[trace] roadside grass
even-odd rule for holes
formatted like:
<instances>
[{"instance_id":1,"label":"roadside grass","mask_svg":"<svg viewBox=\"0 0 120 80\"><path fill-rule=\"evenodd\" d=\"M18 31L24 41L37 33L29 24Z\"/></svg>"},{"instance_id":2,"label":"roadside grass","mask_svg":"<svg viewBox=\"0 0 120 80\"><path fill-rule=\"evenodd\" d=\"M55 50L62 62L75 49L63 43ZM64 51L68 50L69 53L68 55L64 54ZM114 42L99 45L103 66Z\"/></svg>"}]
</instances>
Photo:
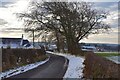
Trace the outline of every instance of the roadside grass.
<instances>
[{"instance_id":1,"label":"roadside grass","mask_svg":"<svg viewBox=\"0 0 120 80\"><path fill-rule=\"evenodd\" d=\"M120 56L120 53L116 52L95 52L95 54L99 56L106 57L116 56Z\"/></svg>"}]
</instances>

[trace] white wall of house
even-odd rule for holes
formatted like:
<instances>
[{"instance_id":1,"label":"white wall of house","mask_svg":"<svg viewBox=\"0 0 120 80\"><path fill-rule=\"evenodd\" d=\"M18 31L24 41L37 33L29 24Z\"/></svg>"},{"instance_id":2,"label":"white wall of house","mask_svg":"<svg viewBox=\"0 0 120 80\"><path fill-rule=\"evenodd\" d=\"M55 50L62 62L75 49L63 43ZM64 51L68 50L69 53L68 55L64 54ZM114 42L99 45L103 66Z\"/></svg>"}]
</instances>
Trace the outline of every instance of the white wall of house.
<instances>
[{"instance_id":1,"label":"white wall of house","mask_svg":"<svg viewBox=\"0 0 120 80\"><path fill-rule=\"evenodd\" d=\"M0 47L6 48L10 47L11 48L20 48L20 45L16 43L11 43L9 44L0 44Z\"/></svg>"}]
</instances>

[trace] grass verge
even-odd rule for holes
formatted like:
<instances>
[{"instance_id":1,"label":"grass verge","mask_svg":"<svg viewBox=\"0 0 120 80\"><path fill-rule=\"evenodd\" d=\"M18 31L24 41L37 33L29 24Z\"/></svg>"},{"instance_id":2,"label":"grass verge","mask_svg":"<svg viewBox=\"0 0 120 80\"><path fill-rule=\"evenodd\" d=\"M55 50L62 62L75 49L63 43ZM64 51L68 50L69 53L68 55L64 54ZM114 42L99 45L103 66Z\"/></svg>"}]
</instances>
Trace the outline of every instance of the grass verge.
<instances>
[{"instance_id":1,"label":"grass verge","mask_svg":"<svg viewBox=\"0 0 120 80\"><path fill-rule=\"evenodd\" d=\"M105 57L116 56L120 56L120 53L116 52L99 52L94 54L96 54L96 55Z\"/></svg>"}]
</instances>

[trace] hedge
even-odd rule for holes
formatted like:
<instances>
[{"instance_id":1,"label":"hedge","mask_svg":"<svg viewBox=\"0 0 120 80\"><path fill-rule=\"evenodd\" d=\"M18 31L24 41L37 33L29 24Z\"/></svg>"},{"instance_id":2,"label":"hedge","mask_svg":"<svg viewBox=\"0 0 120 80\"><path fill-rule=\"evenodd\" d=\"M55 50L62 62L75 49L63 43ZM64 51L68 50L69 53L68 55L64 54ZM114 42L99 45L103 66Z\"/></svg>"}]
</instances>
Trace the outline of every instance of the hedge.
<instances>
[{"instance_id":1,"label":"hedge","mask_svg":"<svg viewBox=\"0 0 120 80\"><path fill-rule=\"evenodd\" d=\"M44 56L45 55L45 51L40 49L2 49L2 71L4 71L8 69L23 65L24 65L35 62L38 60L40 60L41 56Z\"/></svg>"},{"instance_id":2,"label":"hedge","mask_svg":"<svg viewBox=\"0 0 120 80\"><path fill-rule=\"evenodd\" d=\"M85 65L83 73L84 73L84 77L88 79L95 78L111 78L115 79L120 78L119 74L120 70L120 64L117 64L103 57L98 56L95 54L91 52L91 53L86 54L84 63Z\"/></svg>"}]
</instances>

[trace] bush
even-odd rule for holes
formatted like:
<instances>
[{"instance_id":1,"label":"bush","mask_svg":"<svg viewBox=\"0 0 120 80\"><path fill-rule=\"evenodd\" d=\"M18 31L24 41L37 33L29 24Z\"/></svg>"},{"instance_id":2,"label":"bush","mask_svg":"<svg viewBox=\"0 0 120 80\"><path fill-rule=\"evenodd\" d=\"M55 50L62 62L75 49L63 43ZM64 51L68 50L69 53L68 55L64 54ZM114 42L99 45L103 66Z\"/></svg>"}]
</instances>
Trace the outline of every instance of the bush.
<instances>
[{"instance_id":1,"label":"bush","mask_svg":"<svg viewBox=\"0 0 120 80\"><path fill-rule=\"evenodd\" d=\"M45 51L40 49L10 49L6 48L8 49L2 49L2 67L3 69L2 70L4 71L8 69L22 65L23 65L35 62L39 60L43 57L46 58L44 57L45 55Z\"/></svg>"},{"instance_id":2,"label":"bush","mask_svg":"<svg viewBox=\"0 0 120 80\"><path fill-rule=\"evenodd\" d=\"M97 54L91 53L87 53L89 54L86 54L84 63L85 65L84 71L83 71L84 73L84 77L89 79L92 78L120 78L119 73L120 69L118 68L120 68L120 64L117 64L113 62L108 60L108 59L95 55Z\"/></svg>"}]
</instances>

